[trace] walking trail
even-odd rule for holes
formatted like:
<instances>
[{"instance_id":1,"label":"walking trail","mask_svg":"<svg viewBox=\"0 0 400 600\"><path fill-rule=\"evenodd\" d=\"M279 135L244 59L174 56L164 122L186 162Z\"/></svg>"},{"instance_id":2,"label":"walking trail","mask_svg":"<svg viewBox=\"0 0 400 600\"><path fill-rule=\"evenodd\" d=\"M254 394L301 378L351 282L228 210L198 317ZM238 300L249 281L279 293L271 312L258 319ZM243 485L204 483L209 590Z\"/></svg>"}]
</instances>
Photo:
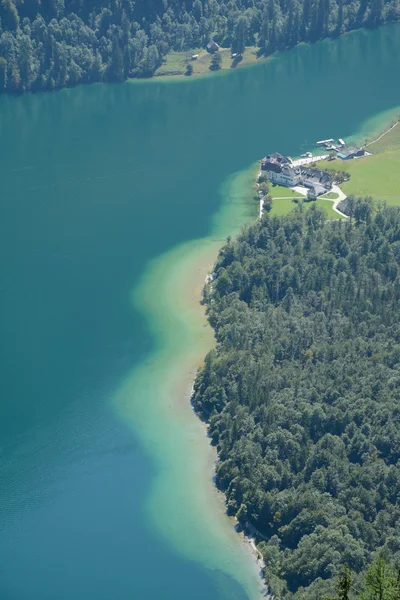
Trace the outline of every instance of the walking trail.
<instances>
[{"instance_id":1,"label":"walking trail","mask_svg":"<svg viewBox=\"0 0 400 600\"><path fill-rule=\"evenodd\" d=\"M331 190L332 192L337 194L338 198L333 201L333 204L332 209L338 214L343 217L347 219L349 217L346 215L337 208L339 203L347 197L344 193L337 185L333 185ZM328 200L330 199L325 199Z\"/></svg>"},{"instance_id":2,"label":"walking trail","mask_svg":"<svg viewBox=\"0 0 400 600\"><path fill-rule=\"evenodd\" d=\"M393 124L390 128L385 131L377 138L369 142L364 146L367 147L374 143L379 141L380 140L388 133L392 130L399 124L400 120L400 119Z\"/></svg>"}]
</instances>

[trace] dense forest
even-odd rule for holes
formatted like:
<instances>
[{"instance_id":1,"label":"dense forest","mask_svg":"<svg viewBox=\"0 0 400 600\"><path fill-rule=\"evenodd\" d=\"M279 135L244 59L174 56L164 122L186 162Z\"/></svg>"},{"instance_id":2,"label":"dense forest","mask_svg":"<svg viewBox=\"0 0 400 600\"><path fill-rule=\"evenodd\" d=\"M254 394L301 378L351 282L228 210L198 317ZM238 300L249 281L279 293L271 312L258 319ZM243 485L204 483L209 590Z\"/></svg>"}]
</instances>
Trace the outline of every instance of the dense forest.
<instances>
[{"instance_id":1,"label":"dense forest","mask_svg":"<svg viewBox=\"0 0 400 600\"><path fill-rule=\"evenodd\" d=\"M236 241L228 240L217 260L213 281L204 288L209 320L215 331L217 346L208 355L196 379L192 401L196 410L208 421L210 437L218 449L217 486L226 493L228 512L236 516L242 527L256 533L266 563L265 576L273 595L315 600L331 593L335 575L345 562L357 575L363 573L377 551L398 561L400 555L400 208L380 208L374 214L370 200L355 199L350 220L326 222L326 215L314 206L306 210L301 204L285 217L265 215L258 223L246 229Z\"/></svg>"},{"instance_id":2,"label":"dense forest","mask_svg":"<svg viewBox=\"0 0 400 600\"><path fill-rule=\"evenodd\" d=\"M256 45L262 55L294 45L301 41L312 41L363 26L373 26L400 18L398 0L135 0L0 0L0 91L22 92L28 90L54 89L83 82L108 81L121 81L129 77L151 76L169 51L205 47L211 38L236 52L242 52L245 45Z\"/></svg>"},{"instance_id":3,"label":"dense forest","mask_svg":"<svg viewBox=\"0 0 400 600\"><path fill-rule=\"evenodd\" d=\"M365 572L362 577L354 578L354 575L348 565L344 565L339 571L334 584L334 594L330 597L325 597L326 600L399 600L400 596L400 569L391 561L386 560L379 552L376 557Z\"/></svg>"}]
</instances>

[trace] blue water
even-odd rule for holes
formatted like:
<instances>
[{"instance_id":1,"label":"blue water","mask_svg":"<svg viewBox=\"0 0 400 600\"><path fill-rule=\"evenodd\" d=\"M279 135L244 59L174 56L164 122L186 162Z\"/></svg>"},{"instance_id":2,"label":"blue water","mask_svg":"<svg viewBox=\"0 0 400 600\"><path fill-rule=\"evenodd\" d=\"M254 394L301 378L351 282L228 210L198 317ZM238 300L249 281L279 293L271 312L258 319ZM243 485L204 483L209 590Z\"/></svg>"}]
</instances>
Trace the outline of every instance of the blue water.
<instances>
[{"instance_id":1,"label":"blue water","mask_svg":"<svg viewBox=\"0 0 400 600\"><path fill-rule=\"evenodd\" d=\"M143 318L132 310L129 295L152 258L189 239L205 236L221 200L219 190L230 174L243 169L271 150L295 155L319 138L348 136L360 130L365 120L400 104L400 27L392 25L370 32L360 31L333 41L298 48L258 67L196 81L89 86L47 94L0 97L0 294L0 599L5 600L70 600L182 599L244 600L247 594L228 572L213 571L175 551L150 520L146 505L158 466L143 449L131 428L117 417L109 400L130 368L141 363L154 346Z\"/></svg>"}]
</instances>

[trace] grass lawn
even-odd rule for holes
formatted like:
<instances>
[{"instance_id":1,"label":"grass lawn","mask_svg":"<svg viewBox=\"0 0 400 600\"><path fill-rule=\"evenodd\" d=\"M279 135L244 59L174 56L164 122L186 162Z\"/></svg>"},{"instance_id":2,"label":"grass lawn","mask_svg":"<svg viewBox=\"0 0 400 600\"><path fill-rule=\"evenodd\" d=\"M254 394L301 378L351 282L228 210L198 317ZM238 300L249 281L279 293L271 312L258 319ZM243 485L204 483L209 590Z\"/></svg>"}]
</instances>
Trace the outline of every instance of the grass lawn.
<instances>
[{"instance_id":1,"label":"grass lawn","mask_svg":"<svg viewBox=\"0 0 400 600\"><path fill-rule=\"evenodd\" d=\"M374 154L388 151L398 149L400 148L400 122L394 128L386 134L378 141L373 143L368 146L367 150Z\"/></svg>"},{"instance_id":2,"label":"grass lawn","mask_svg":"<svg viewBox=\"0 0 400 600\"><path fill-rule=\"evenodd\" d=\"M289 213L297 205L292 199L288 198L278 198L272 202L272 208L270 214L273 215L284 215ZM323 209L327 214L327 219L339 219L341 218L339 214L332 210L332 201L328 200L318 199L314 202L305 203L304 205L306 209L315 204L316 204L318 208Z\"/></svg>"},{"instance_id":3,"label":"grass lawn","mask_svg":"<svg viewBox=\"0 0 400 600\"><path fill-rule=\"evenodd\" d=\"M320 198L319 197L316 201L316 203L317 207L326 211L327 213L327 218L331 220L336 219L341 219L344 217L342 217L332 209L333 203L331 200L324 199Z\"/></svg>"},{"instance_id":4,"label":"grass lawn","mask_svg":"<svg viewBox=\"0 0 400 600\"><path fill-rule=\"evenodd\" d=\"M339 196L337 193L333 192L329 192L319 197L322 199L326 199L335 200L340 197Z\"/></svg>"},{"instance_id":5,"label":"grass lawn","mask_svg":"<svg viewBox=\"0 0 400 600\"><path fill-rule=\"evenodd\" d=\"M212 54L203 49L192 49L194 50L179 52L169 52L165 58L165 61L156 72L154 76L185 76L187 64L193 65L193 73L191 77L198 75L210 74L214 72L210 70ZM237 65L237 67L257 63L264 58L257 58L257 48L252 46L246 48L242 59ZM222 58L221 70L226 70L236 67L231 57L231 50L226 48L221 48L219 52ZM195 54L199 55L196 60L191 60L191 56Z\"/></svg>"},{"instance_id":6,"label":"grass lawn","mask_svg":"<svg viewBox=\"0 0 400 600\"><path fill-rule=\"evenodd\" d=\"M278 216L287 214L297 205L289 198L278 198L272 201L272 208L270 212L271 215L278 215Z\"/></svg>"},{"instance_id":7,"label":"grass lawn","mask_svg":"<svg viewBox=\"0 0 400 600\"><path fill-rule=\"evenodd\" d=\"M376 200L381 200L386 201L388 205L400 205L400 149L349 161L344 161L336 160L333 162L322 161L317 165L321 168L333 168L337 170L344 170L350 173L351 179L340 186L344 193L347 195L353 194L357 196L371 196Z\"/></svg>"},{"instance_id":8,"label":"grass lawn","mask_svg":"<svg viewBox=\"0 0 400 600\"><path fill-rule=\"evenodd\" d=\"M288 197L301 198L305 196L303 196L297 192L294 191L289 188L283 186L275 185L270 185L269 191L269 195L273 198L283 198ZM290 198L289 201L291 201Z\"/></svg>"}]
</instances>

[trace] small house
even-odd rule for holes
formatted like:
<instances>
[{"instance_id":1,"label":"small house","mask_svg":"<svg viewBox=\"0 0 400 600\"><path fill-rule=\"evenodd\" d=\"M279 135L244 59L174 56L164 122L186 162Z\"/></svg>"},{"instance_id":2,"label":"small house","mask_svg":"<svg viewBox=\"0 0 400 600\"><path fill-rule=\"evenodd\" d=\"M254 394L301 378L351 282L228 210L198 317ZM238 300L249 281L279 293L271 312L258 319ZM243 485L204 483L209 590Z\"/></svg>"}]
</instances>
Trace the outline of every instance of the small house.
<instances>
[{"instance_id":1,"label":"small house","mask_svg":"<svg viewBox=\"0 0 400 600\"><path fill-rule=\"evenodd\" d=\"M211 53L213 53L219 51L220 47L214 40L211 40L207 45L207 50Z\"/></svg>"},{"instance_id":2,"label":"small house","mask_svg":"<svg viewBox=\"0 0 400 600\"><path fill-rule=\"evenodd\" d=\"M338 153L337 156L343 160L349 160L355 158L361 157L365 155L365 150L362 148L357 147L353 146L349 146L347 147L342 147Z\"/></svg>"}]
</instances>

